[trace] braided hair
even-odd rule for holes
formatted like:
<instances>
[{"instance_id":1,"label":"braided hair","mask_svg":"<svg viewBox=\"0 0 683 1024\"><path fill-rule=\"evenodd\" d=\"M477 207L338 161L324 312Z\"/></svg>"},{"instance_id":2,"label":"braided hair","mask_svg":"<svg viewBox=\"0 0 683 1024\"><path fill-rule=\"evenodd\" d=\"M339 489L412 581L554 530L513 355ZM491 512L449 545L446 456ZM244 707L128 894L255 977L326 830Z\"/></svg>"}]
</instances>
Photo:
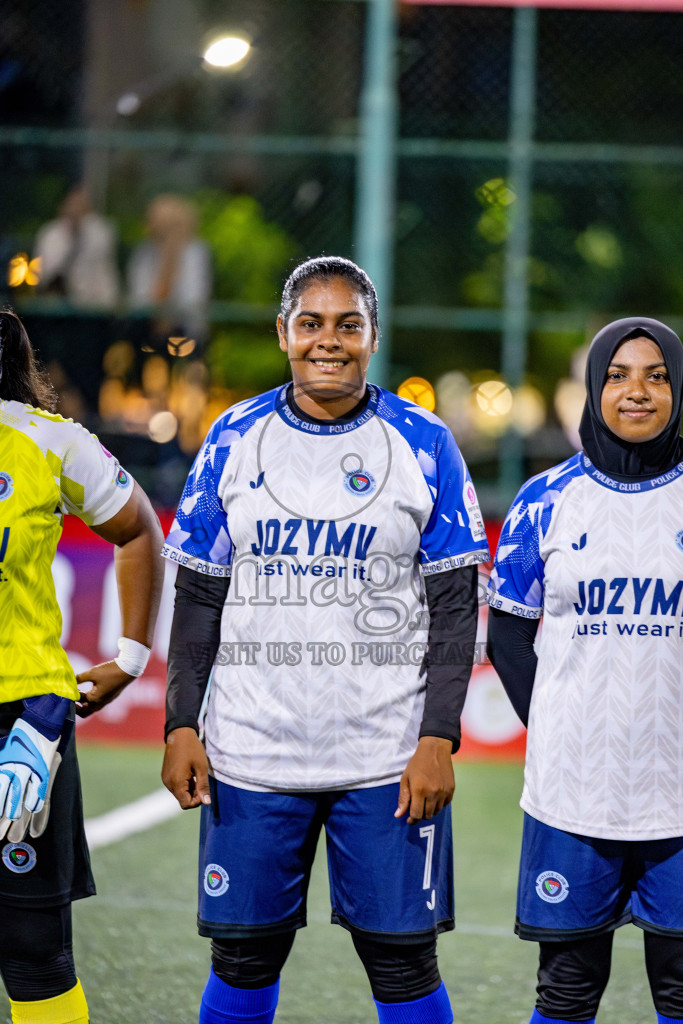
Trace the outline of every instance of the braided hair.
<instances>
[{"instance_id":1,"label":"braided hair","mask_svg":"<svg viewBox=\"0 0 683 1024\"><path fill-rule=\"evenodd\" d=\"M17 315L7 308L0 310L0 399L12 400L31 405L49 411L54 411L57 401L57 396L47 375L39 366L25 328Z\"/></svg>"}]
</instances>

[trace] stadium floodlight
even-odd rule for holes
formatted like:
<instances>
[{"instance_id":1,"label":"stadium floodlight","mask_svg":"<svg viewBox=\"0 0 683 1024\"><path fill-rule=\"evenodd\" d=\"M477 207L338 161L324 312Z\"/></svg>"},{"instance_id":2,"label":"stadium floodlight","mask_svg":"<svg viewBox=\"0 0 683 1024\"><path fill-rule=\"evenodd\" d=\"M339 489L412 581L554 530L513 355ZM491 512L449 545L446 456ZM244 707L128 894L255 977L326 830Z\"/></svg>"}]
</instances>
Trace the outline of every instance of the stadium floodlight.
<instances>
[{"instance_id":1,"label":"stadium floodlight","mask_svg":"<svg viewBox=\"0 0 683 1024\"><path fill-rule=\"evenodd\" d=\"M204 61L212 67L221 68L231 67L242 61L248 55L251 45L248 40L237 36L222 36L213 40L207 47L203 55Z\"/></svg>"},{"instance_id":2,"label":"stadium floodlight","mask_svg":"<svg viewBox=\"0 0 683 1024\"><path fill-rule=\"evenodd\" d=\"M199 68L207 66L221 70L235 66L244 60L251 48L251 43L243 37L228 35L214 37L201 56L195 54L164 70L147 78L131 87L114 101L113 108L114 112L124 118L130 117L137 113L143 102L160 92L165 88L190 75Z\"/></svg>"},{"instance_id":3,"label":"stadium floodlight","mask_svg":"<svg viewBox=\"0 0 683 1024\"><path fill-rule=\"evenodd\" d=\"M251 42L245 38L224 33L221 37L214 35L203 51L196 50L165 66L159 71L148 75L140 81L131 83L126 89L93 112L91 127L110 130L121 120L133 119L146 102L184 79L202 75L211 76L214 71L219 74L226 69L239 69L252 48ZM101 205L105 202L109 172L107 150L101 149L96 154L92 149L87 155L87 168L85 173L94 202Z\"/></svg>"}]
</instances>

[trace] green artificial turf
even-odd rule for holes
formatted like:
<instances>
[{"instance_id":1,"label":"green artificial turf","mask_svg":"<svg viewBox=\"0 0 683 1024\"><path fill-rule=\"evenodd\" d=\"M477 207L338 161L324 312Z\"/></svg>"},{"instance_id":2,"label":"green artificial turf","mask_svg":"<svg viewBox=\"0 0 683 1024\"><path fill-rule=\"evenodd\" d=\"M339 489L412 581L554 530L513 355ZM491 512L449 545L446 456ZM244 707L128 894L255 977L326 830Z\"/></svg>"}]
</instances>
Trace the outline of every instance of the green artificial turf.
<instances>
[{"instance_id":1,"label":"green artificial turf","mask_svg":"<svg viewBox=\"0 0 683 1024\"><path fill-rule=\"evenodd\" d=\"M209 966L209 941L198 937L195 928L197 812L185 812L144 832L92 852L99 896L74 905L76 965L88 999L92 1024L196 1024L198 1007ZM536 945L518 940L513 933L516 876L521 824L518 800L521 787L521 766L514 764L461 764L456 761L456 792L454 812L457 929L439 940L439 963L454 1006L456 1024L527 1024L533 1006L536 962ZM309 926L299 933L283 975L276 1024L377 1024L368 983L345 930L329 925L329 903L323 848L317 858L309 895ZM159 788L160 749L97 747L83 744L80 752L86 816L95 816ZM645 975L640 932L629 925L617 934L612 978L598 1016L598 1024L644 1024L655 1019Z\"/></svg>"}]
</instances>

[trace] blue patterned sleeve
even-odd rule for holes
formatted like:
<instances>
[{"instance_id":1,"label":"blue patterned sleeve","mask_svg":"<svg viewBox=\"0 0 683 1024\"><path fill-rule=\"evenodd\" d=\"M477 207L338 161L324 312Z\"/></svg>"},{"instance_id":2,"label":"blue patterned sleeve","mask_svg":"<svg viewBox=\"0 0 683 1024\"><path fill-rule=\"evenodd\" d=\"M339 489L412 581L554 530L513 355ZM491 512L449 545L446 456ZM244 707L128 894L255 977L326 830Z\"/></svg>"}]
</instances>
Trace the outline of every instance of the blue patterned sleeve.
<instances>
[{"instance_id":1,"label":"blue patterned sleeve","mask_svg":"<svg viewBox=\"0 0 683 1024\"><path fill-rule=\"evenodd\" d=\"M489 582L487 599L491 607L526 618L540 618L543 613L545 574L545 563L541 553L541 541L548 531L558 499L566 487L584 473L577 455L526 482L519 492L504 521Z\"/></svg>"},{"instance_id":2,"label":"blue patterned sleeve","mask_svg":"<svg viewBox=\"0 0 683 1024\"><path fill-rule=\"evenodd\" d=\"M530 501L523 487L510 509L503 525L488 586L488 603L494 608L527 618L540 618L542 614L544 577L545 566L539 551L540 511L537 503Z\"/></svg>"},{"instance_id":3,"label":"blue patterned sleeve","mask_svg":"<svg viewBox=\"0 0 683 1024\"><path fill-rule=\"evenodd\" d=\"M218 486L233 442L240 437L236 431L224 428L222 417L212 426L188 476L177 510L162 553L168 559L195 571L217 577L230 576L233 549L225 510L218 494Z\"/></svg>"},{"instance_id":4,"label":"blue patterned sleeve","mask_svg":"<svg viewBox=\"0 0 683 1024\"><path fill-rule=\"evenodd\" d=\"M427 484L434 498L434 507L421 539L421 559L425 575L488 561L490 556L483 522L475 490L467 467L450 430L443 426L433 459L422 450L418 454L418 460Z\"/></svg>"}]
</instances>

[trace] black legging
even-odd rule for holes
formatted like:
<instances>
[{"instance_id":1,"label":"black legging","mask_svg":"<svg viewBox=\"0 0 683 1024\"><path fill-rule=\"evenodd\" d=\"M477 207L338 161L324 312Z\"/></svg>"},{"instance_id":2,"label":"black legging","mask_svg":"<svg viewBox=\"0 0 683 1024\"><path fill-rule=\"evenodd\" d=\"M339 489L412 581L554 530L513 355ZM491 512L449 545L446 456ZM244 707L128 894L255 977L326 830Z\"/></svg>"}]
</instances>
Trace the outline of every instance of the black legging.
<instances>
[{"instance_id":1,"label":"black legging","mask_svg":"<svg viewBox=\"0 0 683 1024\"><path fill-rule=\"evenodd\" d=\"M425 997L438 989L441 983L436 954L436 938L417 943L405 944L388 943L352 932L354 945L366 971L375 999L383 1003L409 1002Z\"/></svg>"},{"instance_id":2,"label":"black legging","mask_svg":"<svg viewBox=\"0 0 683 1024\"><path fill-rule=\"evenodd\" d=\"M10 999L17 1001L35 1001L49 999L67 992L75 986L77 981L74 964L72 945L71 904L43 909L1 905L0 910L0 973Z\"/></svg>"},{"instance_id":3,"label":"black legging","mask_svg":"<svg viewBox=\"0 0 683 1024\"><path fill-rule=\"evenodd\" d=\"M683 1019L683 938L659 935L651 932L645 932L645 962L654 1004L656 1009L661 1015L677 1019Z\"/></svg>"},{"instance_id":4,"label":"black legging","mask_svg":"<svg viewBox=\"0 0 683 1024\"><path fill-rule=\"evenodd\" d=\"M543 1016L573 1022L585 1022L595 1017L610 974L613 931L592 938L563 942L541 942L539 963L536 1007ZM683 1020L683 938L659 935L645 931L644 938L646 968L655 1007L661 1015Z\"/></svg>"},{"instance_id":5,"label":"black legging","mask_svg":"<svg viewBox=\"0 0 683 1024\"><path fill-rule=\"evenodd\" d=\"M381 1003L407 1002L419 999L435 991L441 983L436 956L436 939L410 944L388 943L352 931L354 945L367 973L374 997ZM295 932L255 939L234 940L212 939L212 963L215 975L235 988L250 989L262 988L275 984L291 949Z\"/></svg>"}]
</instances>

